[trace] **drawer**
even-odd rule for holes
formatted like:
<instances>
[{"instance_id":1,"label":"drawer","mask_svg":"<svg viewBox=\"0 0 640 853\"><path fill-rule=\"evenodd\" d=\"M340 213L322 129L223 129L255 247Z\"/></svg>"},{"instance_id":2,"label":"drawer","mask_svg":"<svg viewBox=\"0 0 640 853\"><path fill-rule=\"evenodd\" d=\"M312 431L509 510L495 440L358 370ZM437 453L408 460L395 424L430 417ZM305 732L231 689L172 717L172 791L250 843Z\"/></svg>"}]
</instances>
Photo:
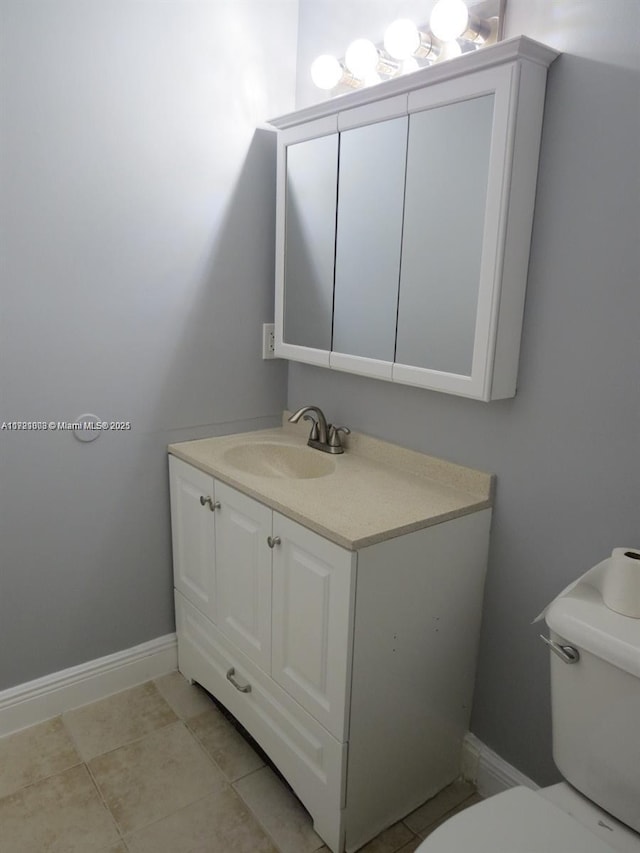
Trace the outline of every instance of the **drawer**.
<instances>
[{"instance_id":1,"label":"drawer","mask_svg":"<svg viewBox=\"0 0 640 853\"><path fill-rule=\"evenodd\" d=\"M339 849L341 839L342 813L344 806L347 744L339 742L268 676L240 651L234 647L214 625L176 590L175 595L179 669L185 676L199 683L227 707L273 760L313 818L316 830L333 849ZM250 686L250 690L242 693L229 677L241 687Z\"/></svg>"}]
</instances>

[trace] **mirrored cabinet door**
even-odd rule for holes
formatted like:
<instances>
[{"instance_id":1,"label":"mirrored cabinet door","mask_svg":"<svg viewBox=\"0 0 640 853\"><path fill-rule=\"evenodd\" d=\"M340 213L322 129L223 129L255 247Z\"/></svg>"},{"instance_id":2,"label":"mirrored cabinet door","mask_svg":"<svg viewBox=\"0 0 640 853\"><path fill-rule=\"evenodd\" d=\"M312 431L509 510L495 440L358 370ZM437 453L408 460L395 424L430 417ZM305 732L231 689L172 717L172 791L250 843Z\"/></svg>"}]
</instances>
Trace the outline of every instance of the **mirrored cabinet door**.
<instances>
[{"instance_id":1,"label":"mirrored cabinet door","mask_svg":"<svg viewBox=\"0 0 640 853\"><path fill-rule=\"evenodd\" d=\"M333 134L288 145L286 155L284 299L283 339L285 343L328 351L331 347L336 209L338 156L338 134Z\"/></svg>"},{"instance_id":2,"label":"mirrored cabinet door","mask_svg":"<svg viewBox=\"0 0 640 853\"><path fill-rule=\"evenodd\" d=\"M333 352L389 362L388 375L394 358L403 212L408 116L404 116L344 131L340 134L339 175L336 250L333 343ZM337 361L332 354L332 365Z\"/></svg>"},{"instance_id":3,"label":"mirrored cabinet door","mask_svg":"<svg viewBox=\"0 0 640 853\"><path fill-rule=\"evenodd\" d=\"M275 348L276 356L486 401L515 395L547 71L559 52L523 36L305 109L272 121L279 128Z\"/></svg>"},{"instance_id":4,"label":"mirrored cabinet door","mask_svg":"<svg viewBox=\"0 0 640 853\"><path fill-rule=\"evenodd\" d=\"M482 253L494 100L494 94L489 94L414 113L410 116L401 278L398 317L396 363L470 377L472 372Z\"/></svg>"}]
</instances>

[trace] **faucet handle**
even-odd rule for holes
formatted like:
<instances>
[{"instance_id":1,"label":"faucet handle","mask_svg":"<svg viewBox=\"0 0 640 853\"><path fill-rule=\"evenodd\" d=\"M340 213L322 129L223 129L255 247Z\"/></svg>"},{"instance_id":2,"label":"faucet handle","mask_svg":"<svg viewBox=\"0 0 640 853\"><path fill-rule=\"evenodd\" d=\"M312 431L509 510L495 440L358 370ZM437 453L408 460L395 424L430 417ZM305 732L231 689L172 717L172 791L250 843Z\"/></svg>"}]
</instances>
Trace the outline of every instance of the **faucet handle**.
<instances>
[{"instance_id":1,"label":"faucet handle","mask_svg":"<svg viewBox=\"0 0 640 853\"><path fill-rule=\"evenodd\" d=\"M303 420L311 422L312 426L309 436L309 441L318 441L319 439L318 424L314 417L308 414L303 415Z\"/></svg>"},{"instance_id":2,"label":"faucet handle","mask_svg":"<svg viewBox=\"0 0 640 853\"><path fill-rule=\"evenodd\" d=\"M328 446L336 448L341 448L342 446L339 434L341 432L348 436L351 432L349 428L342 426L335 427L337 426L330 425L329 429L328 442Z\"/></svg>"}]
</instances>

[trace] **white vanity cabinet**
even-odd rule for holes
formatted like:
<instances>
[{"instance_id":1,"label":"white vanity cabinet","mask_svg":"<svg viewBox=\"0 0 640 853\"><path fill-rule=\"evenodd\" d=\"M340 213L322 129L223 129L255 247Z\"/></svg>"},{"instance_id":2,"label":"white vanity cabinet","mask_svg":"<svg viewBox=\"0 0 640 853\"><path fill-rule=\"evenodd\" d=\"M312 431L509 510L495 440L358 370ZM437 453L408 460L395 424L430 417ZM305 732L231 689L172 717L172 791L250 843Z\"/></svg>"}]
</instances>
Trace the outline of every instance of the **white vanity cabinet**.
<instances>
[{"instance_id":1,"label":"white vanity cabinet","mask_svg":"<svg viewBox=\"0 0 640 853\"><path fill-rule=\"evenodd\" d=\"M271 123L279 130L276 253L275 352L277 356L487 401L515 395L547 70L558 52L522 37L275 119Z\"/></svg>"},{"instance_id":2,"label":"white vanity cabinet","mask_svg":"<svg viewBox=\"0 0 640 853\"><path fill-rule=\"evenodd\" d=\"M185 676L203 685L235 715L269 754L312 813L319 832L334 849L338 850L344 794L345 746L347 731L356 554L323 538L177 458L169 456L176 613L179 667Z\"/></svg>"},{"instance_id":3,"label":"white vanity cabinet","mask_svg":"<svg viewBox=\"0 0 640 853\"><path fill-rule=\"evenodd\" d=\"M175 456L169 455L179 669L186 677L202 685L230 710L269 755L312 816L315 829L334 853L355 850L458 777L461 744L469 722L491 512L488 507L353 551L343 547Z\"/></svg>"}]
</instances>

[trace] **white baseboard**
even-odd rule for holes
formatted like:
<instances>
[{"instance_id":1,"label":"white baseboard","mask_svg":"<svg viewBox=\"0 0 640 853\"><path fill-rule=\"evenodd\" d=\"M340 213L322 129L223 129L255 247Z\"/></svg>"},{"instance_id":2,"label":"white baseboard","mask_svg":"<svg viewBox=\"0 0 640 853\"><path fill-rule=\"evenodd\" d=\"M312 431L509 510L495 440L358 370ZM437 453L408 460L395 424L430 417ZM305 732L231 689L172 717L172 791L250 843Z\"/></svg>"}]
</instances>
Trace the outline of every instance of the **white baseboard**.
<instances>
[{"instance_id":1,"label":"white baseboard","mask_svg":"<svg viewBox=\"0 0 640 853\"><path fill-rule=\"evenodd\" d=\"M467 733L463 741L462 758L462 774L465 779L474 783L482 797L489 797L513 787L521 785L536 790L540 787L528 777L512 765L507 762L471 733Z\"/></svg>"},{"instance_id":2,"label":"white baseboard","mask_svg":"<svg viewBox=\"0 0 640 853\"><path fill-rule=\"evenodd\" d=\"M148 642L26 683L0 692L0 737L54 717L65 711L96 701L114 693L124 690L177 669L177 642L175 634L170 634Z\"/></svg>"}]
</instances>

